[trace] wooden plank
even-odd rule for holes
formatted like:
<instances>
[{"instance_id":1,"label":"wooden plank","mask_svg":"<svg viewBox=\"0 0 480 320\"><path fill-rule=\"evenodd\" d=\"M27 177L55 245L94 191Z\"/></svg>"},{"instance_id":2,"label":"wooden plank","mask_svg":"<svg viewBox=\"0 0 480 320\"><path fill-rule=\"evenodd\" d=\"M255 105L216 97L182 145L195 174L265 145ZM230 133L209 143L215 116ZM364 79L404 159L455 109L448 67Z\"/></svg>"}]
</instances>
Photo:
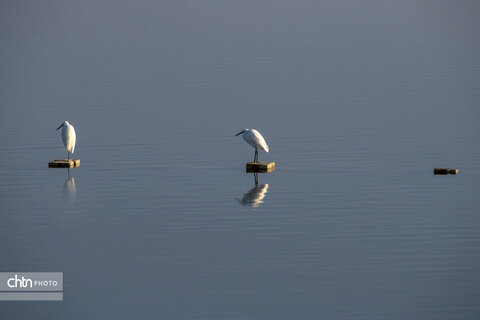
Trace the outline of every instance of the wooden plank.
<instances>
[{"instance_id":1,"label":"wooden plank","mask_svg":"<svg viewBox=\"0 0 480 320\"><path fill-rule=\"evenodd\" d=\"M458 169L442 168L435 168L434 171L434 175L454 175L458 174L459 170Z\"/></svg>"},{"instance_id":2,"label":"wooden plank","mask_svg":"<svg viewBox=\"0 0 480 320\"><path fill-rule=\"evenodd\" d=\"M246 172L250 173L255 172L262 173L266 173L271 172L275 170L275 162L248 162L246 165Z\"/></svg>"},{"instance_id":3,"label":"wooden plank","mask_svg":"<svg viewBox=\"0 0 480 320\"><path fill-rule=\"evenodd\" d=\"M53 161L51 161L49 162L48 167L51 168L72 168L79 167L80 165L80 159L69 159L71 160L65 159L57 159Z\"/></svg>"}]
</instances>

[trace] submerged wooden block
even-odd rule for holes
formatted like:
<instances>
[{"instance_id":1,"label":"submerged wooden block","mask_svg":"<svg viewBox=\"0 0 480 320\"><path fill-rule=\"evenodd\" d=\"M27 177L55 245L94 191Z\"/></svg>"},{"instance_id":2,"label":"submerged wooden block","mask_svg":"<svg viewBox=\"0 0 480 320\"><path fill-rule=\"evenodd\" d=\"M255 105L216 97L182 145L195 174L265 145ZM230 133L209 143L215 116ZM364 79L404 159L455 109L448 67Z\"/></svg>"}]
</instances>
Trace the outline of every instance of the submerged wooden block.
<instances>
[{"instance_id":1,"label":"submerged wooden block","mask_svg":"<svg viewBox=\"0 0 480 320\"><path fill-rule=\"evenodd\" d=\"M250 173L254 172L265 173L271 172L275 170L275 162L248 162L246 165L246 172Z\"/></svg>"},{"instance_id":2,"label":"submerged wooden block","mask_svg":"<svg viewBox=\"0 0 480 320\"><path fill-rule=\"evenodd\" d=\"M49 164L49 168L72 168L79 167L80 165L80 159L69 159L71 160L65 159L57 159L53 161L50 161Z\"/></svg>"},{"instance_id":3,"label":"submerged wooden block","mask_svg":"<svg viewBox=\"0 0 480 320\"><path fill-rule=\"evenodd\" d=\"M458 174L459 170L458 169L442 168L435 168L434 171L434 175L454 175Z\"/></svg>"}]
</instances>

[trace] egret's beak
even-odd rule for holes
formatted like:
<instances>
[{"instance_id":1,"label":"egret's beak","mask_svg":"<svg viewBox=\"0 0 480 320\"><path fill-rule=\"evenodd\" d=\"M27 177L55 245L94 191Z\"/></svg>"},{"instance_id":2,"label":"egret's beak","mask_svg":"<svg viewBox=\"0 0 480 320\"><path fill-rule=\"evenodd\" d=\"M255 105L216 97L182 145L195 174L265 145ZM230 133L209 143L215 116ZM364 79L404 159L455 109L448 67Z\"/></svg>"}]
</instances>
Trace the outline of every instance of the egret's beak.
<instances>
[{"instance_id":1,"label":"egret's beak","mask_svg":"<svg viewBox=\"0 0 480 320\"><path fill-rule=\"evenodd\" d=\"M237 136L243 133L244 131L243 129L242 131L235 135L236 136Z\"/></svg>"},{"instance_id":2,"label":"egret's beak","mask_svg":"<svg viewBox=\"0 0 480 320\"><path fill-rule=\"evenodd\" d=\"M57 131L63 126L63 122L56 130Z\"/></svg>"}]
</instances>

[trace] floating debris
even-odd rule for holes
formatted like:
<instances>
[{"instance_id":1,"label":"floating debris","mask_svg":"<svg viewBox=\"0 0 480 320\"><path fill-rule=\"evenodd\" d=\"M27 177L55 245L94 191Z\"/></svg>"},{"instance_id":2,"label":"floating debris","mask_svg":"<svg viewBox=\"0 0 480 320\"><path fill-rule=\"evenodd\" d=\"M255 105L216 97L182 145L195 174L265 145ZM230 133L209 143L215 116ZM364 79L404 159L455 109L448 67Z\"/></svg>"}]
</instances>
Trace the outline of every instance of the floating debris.
<instances>
[{"instance_id":1,"label":"floating debris","mask_svg":"<svg viewBox=\"0 0 480 320\"><path fill-rule=\"evenodd\" d=\"M275 162L248 162L246 165L246 172L249 173L259 172L260 173L266 173L271 172L275 170Z\"/></svg>"},{"instance_id":2,"label":"floating debris","mask_svg":"<svg viewBox=\"0 0 480 320\"><path fill-rule=\"evenodd\" d=\"M454 175L458 174L459 170L458 169L444 168L435 168L434 171L434 175Z\"/></svg>"},{"instance_id":3,"label":"floating debris","mask_svg":"<svg viewBox=\"0 0 480 320\"><path fill-rule=\"evenodd\" d=\"M80 165L80 159L56 159L58 160L51 161L49 162L48 167L51 168L72 168L79 167Z\"/></svg>"}]
</instances>

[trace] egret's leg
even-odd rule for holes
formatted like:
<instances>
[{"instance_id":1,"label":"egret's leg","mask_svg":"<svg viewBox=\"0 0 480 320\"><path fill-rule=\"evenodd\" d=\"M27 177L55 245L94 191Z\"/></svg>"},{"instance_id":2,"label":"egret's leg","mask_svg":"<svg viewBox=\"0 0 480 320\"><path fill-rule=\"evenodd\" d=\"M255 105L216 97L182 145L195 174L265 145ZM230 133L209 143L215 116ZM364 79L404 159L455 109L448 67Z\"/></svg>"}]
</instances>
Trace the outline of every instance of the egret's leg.
<instances>
[{"instance_id":1,"label":"egret's leg","mask_svg":"<svg viewBox=\"0 0 480 320\"><path fill-rule=\"evenodd\" d=\"M258 151L259 150L255 149L255 153L254 162L257 162L258 158Z\"/></svg>"},{"instance_id":2,"label":"egret's leg","mask_svg":"<svg viewBox=\"0 0 480 320\"><path fill-rule=\"evenodd\" d=\"M68 152L67 150L67 155L69 161L69 159L70 152Z\"/></svg>"}]
</instances>

